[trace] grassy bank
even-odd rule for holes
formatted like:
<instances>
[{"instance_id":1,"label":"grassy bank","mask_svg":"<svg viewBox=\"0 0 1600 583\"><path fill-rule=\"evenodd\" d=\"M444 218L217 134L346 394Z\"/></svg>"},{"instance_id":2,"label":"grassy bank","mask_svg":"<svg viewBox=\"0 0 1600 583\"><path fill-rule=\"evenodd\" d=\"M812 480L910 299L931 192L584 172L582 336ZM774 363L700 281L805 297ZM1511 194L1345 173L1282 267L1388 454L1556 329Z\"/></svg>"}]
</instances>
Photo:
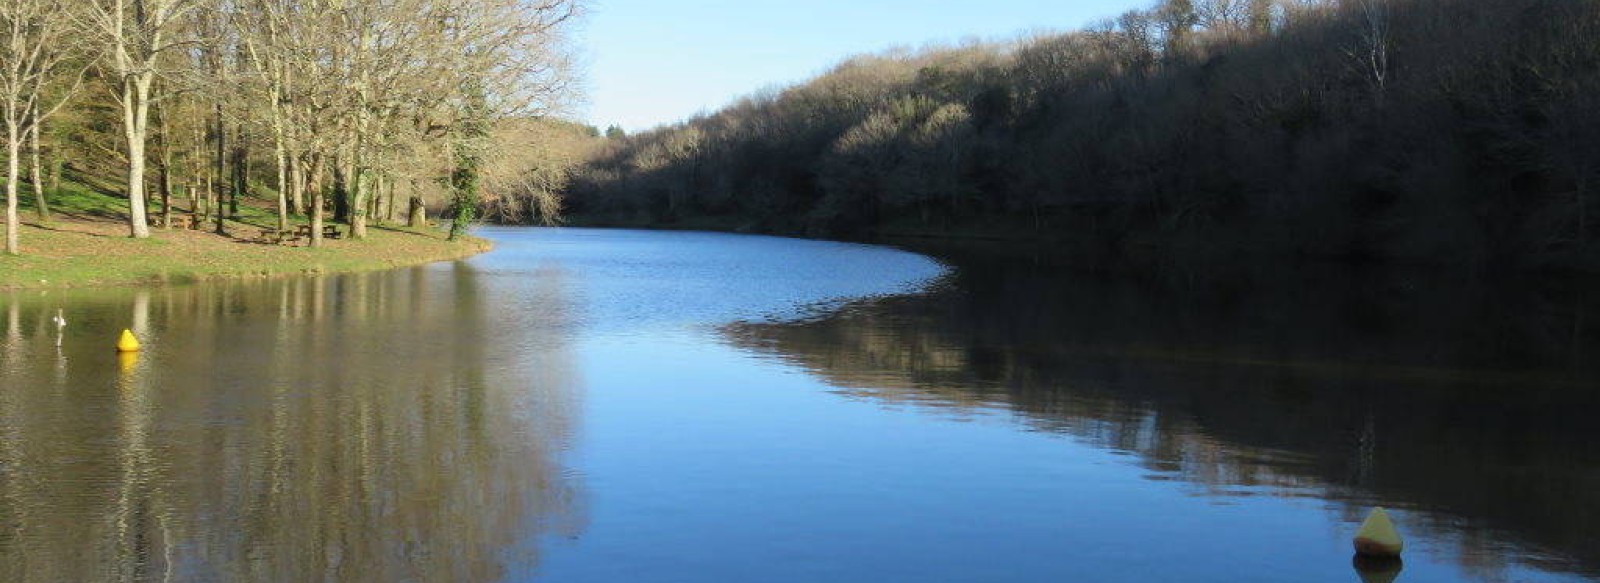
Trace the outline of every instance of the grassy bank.
<instances>
[{"instance_id":1,"label":"grassy bank","mask_svg":"<svg viewBox=\"0 0 1600 583\"><path fill-rule=\"evenodd\" d=\"M368 240L324 240L324 248L309 248L305 241L282 245L256 242L260 230L276 226L276 218L257 201L242 202L237 219L224 221L226 235L215 234L212 222L197 230L153 227L151 239L129 239L123 201L82 183L69 183L52 195L52 218L40 223L31 208L22 209L21 256L0 256L0 289L183 283L215 278L280 276L297 274L369 271L467 257L490 249L490 243L476 237L450 243L442 231L384 226L370 227ZM187 213L173 212L175 221Z\"/></svg>"}]
</instances>

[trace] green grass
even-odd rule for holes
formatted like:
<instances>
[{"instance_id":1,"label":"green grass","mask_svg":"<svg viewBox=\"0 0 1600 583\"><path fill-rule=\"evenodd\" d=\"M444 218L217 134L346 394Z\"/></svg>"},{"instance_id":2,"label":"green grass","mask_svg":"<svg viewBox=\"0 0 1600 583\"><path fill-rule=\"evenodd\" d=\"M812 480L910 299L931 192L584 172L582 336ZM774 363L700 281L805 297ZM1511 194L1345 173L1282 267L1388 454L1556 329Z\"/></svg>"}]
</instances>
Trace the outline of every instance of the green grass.
<instances>
[{"instance_id":1,"label":"green grass","mask_svg":"<svg viewBox=\"0 0 1600 583\"><path fill-rule=\"evenodd\" d=\"M369 239L362 241L348 239L328 240L323 248L262 244L254 241L261 229L276 226L276 216L267 200L241 200L239 216L225 221L226 235L213 234L214 223L207 221L199 230L151 228L151 239L128 238L126 200L112 194L109 188L92 180L68 181L49 196L53 219L39 224L31 207L31 195L24 188L21 239L21 256L0 256L0 289L177 283L224 277L257 277L299 274L369 271L464 257L489 249L488 242L474 238L454 242L446 241L442 230L369 225ZM291 223L304 224L307 220L297 217ZM175 209L174 217L188 215Z\"/></svg>"},{"instance_id":2,"label":"green grass","mask_svg":"<svg viewBox=\"0 0 1600 583\"><path fill-rule=\"evenodd\" d=\"M92 177L77 177L73 180L62 180L61 185L46 196L53 219L58 215L68 218L125 222L128 211L127 199L120 194L121 185ZM276 223L276 215L272 205L277 203L261 198L242 198L236 222L260 226ZM31 188L24 184L18 204L26 217L37 218ZM171 201L174 218L187 214L189 199L180 191ZM159 193L151 192L146 212L152 217L159 217L161 213ZM291 217L291 223L307 223L306 217ZM266 191L267 196L276 196L268 189L257 188L256 191Z\"/></svg>"}]
</instances>

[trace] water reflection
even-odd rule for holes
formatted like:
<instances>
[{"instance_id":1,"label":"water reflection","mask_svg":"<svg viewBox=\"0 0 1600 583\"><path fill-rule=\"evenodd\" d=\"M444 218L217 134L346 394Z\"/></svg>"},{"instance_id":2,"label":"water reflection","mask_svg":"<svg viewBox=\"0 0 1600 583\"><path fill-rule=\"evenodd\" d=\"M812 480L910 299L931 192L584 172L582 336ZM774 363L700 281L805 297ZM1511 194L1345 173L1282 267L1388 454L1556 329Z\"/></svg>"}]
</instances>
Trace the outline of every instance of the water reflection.
<instances>
[{"instance_id":1,"label":"water reflection","mask_svg":"<svg viewBox=\"0 0 1600 583\"><path fill-rule=\"evenodd\" d=\"M562 450L570 440L577 395L565 322L570 302L559 276L519 290L523 301L540 304L538 311L508 312L493 308L478 274L467 264L357 276L236 283L150 290L94 290L2 295L4 323L0 357L0 580L494 581L537 565L540 537L583 529L583 485L562 466ZM120 357L111 351L117 332L126 327L140 334L145 353ZM50 320L62 306L70 323L61 331Z\"/></svg>"},{"instance_id":2,"label":"water reflection","mask_svg":"<svg viewBox=\"0 0 1600 583\"><path fill-rule=\"evenodd\" d=\"M1282 274L1215 285L1148 285L1088 279L1039 258L1001 253L941 253L957 270L934 294L861 301L830 317L798 322L737 324L725 330L733 344L772 355L819 375L846 397L965 418L1008 417L1035 431L1058 433L1129 456L1154 480L1181 481L1197 494L1223 502L1243 496L1276 496L1323 500L1340 524L1354 525L1373 504L1400 508L1406 514L1403 529L1477 578L1503 580L1514 565L1600 576L1600 428L1591 418L1600 405L1597 329L1585 316L1600 307L1581 283L1493 288L1449 279L1360 277L1347 273L1294 273L1292 283L1276 281ZM1383 581L1400 572L1362 570L1361 579Z\"/></svg>"},{"instance_id":3,"label":"water reflection","mask_svg":"<svg viewBox=\"0 0 1600 583\"><path fill-rule=\"evenodd\" d=\"M1361 583L1393 583L1399 579L1404 567L1403 560L1398 558L1376 558L1357 555L1351 560Z\"/></svg>"}]
</instances>

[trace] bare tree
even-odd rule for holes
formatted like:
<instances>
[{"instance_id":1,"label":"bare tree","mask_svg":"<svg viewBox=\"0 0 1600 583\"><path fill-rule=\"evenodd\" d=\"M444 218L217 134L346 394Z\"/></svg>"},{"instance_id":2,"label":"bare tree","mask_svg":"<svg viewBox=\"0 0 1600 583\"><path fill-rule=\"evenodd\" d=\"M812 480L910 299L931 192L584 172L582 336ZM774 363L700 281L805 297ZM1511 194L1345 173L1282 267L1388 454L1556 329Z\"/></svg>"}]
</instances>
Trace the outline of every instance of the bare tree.
<instances>
[{"instance_id":1,"label":"bare tree","mask_svg":"<svg viewBox=\"0 0 1600 583\"><path fill-rule=\"evenodd\" d=\"M1156 22L1165 42L1165 57L1170 60L1176 59L1185 54L1191 47L1194 26L1200 22L1192 0L1164 0L1154 13Z\"/></svg>"},{"instance_id":2,"label":"bare tree","mask_svg":"<svg viewBox=\"0 0 1600 583\"><path fill-rule=\"evenodd\" d=\"M1274 24L1274 14L1276 6L1276 0L1250 0L1248 10L1249 29L1256 35L1265 35L1271 32Z\"/></svg>"},{"instance_id":3,"label":"bare tree","mask_svg":"<svg viewBox=\"0 0 1600 583\"><path fill-rule=\"evenodd\" d=\"M40 122L62 105L70 91L63 91L53 103L41 103L49 98L44 89L66 62L68 55L62 48L73 24L68 17L68 3L61 0L6 0L0 7L0 34L6 35L0 42L0 109L6 132L6 230L5 253L19 254L18 184L20 180L20 161L24 142L36 137ZM36 161L33 180L36 196L40 187Z\"/></svg>"},{"instance_id":4,"label":"bare tree","mask_svg":"<svg viewBox=\"0 0 1600 583\"><path fill-rule=\"evenodd\" d=\"M241 42L249 57L249 61L258 72L258 85L264 88L264 98L268 105L269 119L268 123L273 138L275 175L275 188L277 192L277 229L287 230L292 197L298 207L298 195L291 197L291 137L286 110L289 88L290 43L284 37L288 19L292 17L291 5L275 0L254 0L241 4L241 11L249 20L260 25L250 30L240 30Z\"/></svg>"},{"instance_id":5,"label":"bare tree","mask_svg":"<svg viewBox=\"0 0 1600 583\"><path fill-rule=\"evenodd\" d=\"M458 16L445 32L452 45L465 49L457 67L460 91L454 94L454 116L452 142L455 166L451 173L453 221L450 238L461 237L479 205L479 178L484 162L484 145L489 139L493 120L507 116L539 114L557 108L570 89L570 62L562 48L561 26L577 16L582 6L575 0L453 0L451 13Z\"/></svg>"},{"instance_id":6,"label":"bare tree","mask_svg":"<svg viewBox=\"0 0 1600 583\"><path fill-rule=\"evenodd\" d=\"M135 238L147 238L149 234L145 208L146 141L149 135L149 122L152 94L162 55L184 44L177 33L183 17L207 0L90 0L89 5L89 20L92 29L102 40L108 54L108 65L118 84L117 100L121 108L127 159L127 183L130 235Z\"/></svg>"},{"instance_id":7,"label":"bare tree","mask_svg":"<svg viewBox=\"0 0 1600 583\"><path fill-rule=\"evenodd\" d=\"M1345 51L1371 86L1375 100L1381 107L1389 78L1390 68L1391 21L1389 0L1345 0L1360 17L1361 26L1357 42Z\"/></svg>"}]
</instances>

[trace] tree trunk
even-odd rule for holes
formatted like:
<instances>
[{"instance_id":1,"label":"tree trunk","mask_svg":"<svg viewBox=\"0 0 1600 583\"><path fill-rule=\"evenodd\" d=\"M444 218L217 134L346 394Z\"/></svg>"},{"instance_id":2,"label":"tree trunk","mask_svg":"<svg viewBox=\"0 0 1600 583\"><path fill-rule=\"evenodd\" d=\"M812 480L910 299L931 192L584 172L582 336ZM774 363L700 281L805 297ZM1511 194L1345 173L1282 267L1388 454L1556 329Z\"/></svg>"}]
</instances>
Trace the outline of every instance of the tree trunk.
<instances>
[{"instance_id":1,"label":"tree trunk","mask_svg":"<svg viewBox=\"0 0 1600 583\"><path fill-rule=\"evenodd\" d=\"M305 214L309 211L306 201L306 178L301 170L291 161L290 166L291 175L290 177L291 193L290 203L292 212L299 214Z\"/></svg>"},{"instance_id":2,"label":"tree trunk","mask_svg":"<svg viewBox=\"0 0 1600 583\"><path fill-rule=\"evenodd\" d=\"M298 194L291 198L292 183L294 179L292 168L293 162L290 157L283 99L284 76L282 66L279 64L272 67L271 86L268 97L270 101L270 117L273 141L273 151L275 170L275 186L277 193L278 229L283 230L287 229L289 214L296 211L299 207Z\"/></svg>"},{"instance_id":3,"label":"tree trunk","mask_svg":"<svg viewBox=\"0 0 1600 583\"><path fill-rule=\"evenodd\" d=\"M171 200L173 193L170 171L170 154L163 153L165 158L159 170L158 183L161 196L161 223L163 229L171 229L172 225Z\"/></svg>"},{"instance_id":4,"label":"tree trunk","mask_svg":"<svg viewBox=\"0 0 1600 583\"><path fill-rule=\"evenodd\" d=\"M41 156L41 135L42 128L39 107L36 102L31 110L30 143L30 174L34 197L37 217L42 222L50 220L50 213L44 183L42 179Z\"/></svg>"},{"instance_id":5,"label":"tree trunk","mask_svg":"<svg viewBox=\"0 0 1600 583\"><path fill-rule=\"evenodd\" d=\"M408 227L417 228L426 226L426 208L424 200L419 195L413 194L409 200L409 209L407 223Z\"/></svg>"},{"instance_id":6,"label":"tree trunk","mask_svg":"<svg viewBox=\"0 0 1600 583\"><path fill-rule=\"evenodd\" d=\"M215 234L226 235L225 221L226 215L223 208L228 181L228 176L226 170L226 129L223 117L223 104L219 101L214 104L214 131L215 141L213 155L212 199L211 212L214 223Z\"/></svg>"},{"instance_id":7,"label":"tree trunk","mask_svg":"<svg viewBox=\"0 0 1600 583\"><path fill-rule=\"evenodd\" d=\"M392 178L385 182L386 196L385 195L386 208L384 213L386 221L392 224L396 222L396 201L397 189L395 180Z\"/></svg>"},{"instance_id":8,"label":"tree trunk","mask_svg":"<svg viewBox=\"0 0 1600 583\"><path fill-rule=\"evenodd\" d=\"M324 196L321 175L323 171L323 160L320 155L314 155L308 172L308 177L311 213L310 226L310 245L317 248L322 246L322 234L324 219Z\"/></svg>"},{"instance_id":9,"label":"tree trunk","mask_svg":"<svg viewBox=\"0 0 1600 583\"><path fill-rule=\"evenodd\" d=\"M190 161L191 180L186 183L185 192L189 200L189 208L190 218L188 227L192 230L199 230L206 218L202 206L203 199L208 191L204 176L204 165L201 160L206 147L206 143L204 131L199 124L196 124L193 135L194 141L194 150L188 157Z\"/></svg>"},{"instance_id":10,"label":"tree trunk","mask_svg":"<svg viewBox=\"0 0 1600 583\"><path fill-rule=\"evenodd\" d=\"M371 181L371 192L368 196L367 215L371 223L375 225L383 225L383 219L382 212L384 178L382 174L375 173Z\"/></svg>"},{"instance_id":11,"label":"tree trunk","mask_svg":"<svg viewBox=\"0 0 1600 583\"><path fill-rule=\"evenodd\" d=\"M204 179L197 173L193 178L186 190L190 203L190 230L199 229L208 216L204 214L203 199L207 187Z\"/></svg>"},{"instance_id":12,"label":"tree trunk","mask_svg":"<svg viewBox=\"0 0 1600 583\"><path fill-rule=\"evenodd\" d=\"M290 153L285 162L289 173L288 178L290 189L290 209L292 213L307 214L309 209L304 205L304 197L306 182L303 169Z\"/></svg>"},{"instance_id":13,"label":"tree trunk","mask_svg":"<svg viewBox=\"0 0 1600 583\"><path fill-rule=\"evenodd\" d=\"M290 210L288 203L290 186L289 187L290 175L287 167L285 150L283 140L279 137L275 139L274 152L276 200L277 204L277 227L280 231L288 229L288 217Z\"/></svg>"},{"instance_id":14,"label":"tree trunk","mask_svg":"<svg viewBox=\"0 0 1600 583\"><path fill-rule=\"evenodd\" d=\"M350 238L360 240L366 238L367 200L367 193L370 189L369 183L371 179L369 172L356 166L352 182L350 218Z\"/></svg>"},{"instance_id":15,"label":"tree trunk","mask_svg":"<svg viewBox=\"0 0 1600 583\"><path fill-rule=\"evenodd\" d=\"M353 183L350 238L358 240L365 240L367 235L368 198L369 198L371 175L370 171L357 167Z\"/></svg>"},{"instance_id":16,"label":"tree trunk","mask_svg":"<svg viewBox=\"0 0 1600 583\"><path fill-rule=\"evenodd\" d=\"M248 175L249 171L248 158L248 147L243 124L237 128L233 149L232 186L230 190L229 213L230 218L237 219L239 212L239 196L248 196Z\"/></svg>"},{"instance_id":17,"label":"tree trunk","mask_svg":"<svg viewBox=\"0 0 1600 583\"><path fill-rule=\"evenodd\" d=\"M146 143L149 113L149 96L154 73L147 71L130 77L124 81L122 90L125 138L128 146L127 188L128 192L130 236L134 238L148 238L150 234L146 212L145 178L146 168Z\"/></svg>"},{"instance_id":18,"label":"tree trunk","mask_svg":"<svg viewBox=\"0 0 1600 583\"><path fill-rule=\"evenodd\" d=\"M6 182L6 215L5 219L6 231L5 253L12 255L20 255L19 235L20 225L18 215L18 195L19 161L22 137L19 133L18 123L7 123L7 148L8 152Z\"/></svg>"},{"instance_id":19,"label":"tree trunk","mask_svg":"<svg viewBox=\"0 0 1600 583\"><path fill-rule=\"evenodd\" d=\"M361 68L358 78L356 120L351 164L353 172L352 213L350 237L355 240L363 240L367 238L368 201L371 195L373 174L369 152L372 109L370 69L366 57L373 44L374 36L371 30L364 28L360 34L355 62Z\"/></svg>"},{"instance_id":20,"label":"tree trunk","mask_svg":"<svg viewBox=\"0 0 1600 583\"><path fill-rule=\"evenodd\" d=\"M153 214L159 202L154 197L146 195L146 214L151 222L155 222L156 218ZM157 189L157 193L159 194L160 183L159 172L154 179L155 184L147 184L145 189L148 194L153 189Z\"/></svg>"}]
</instances>

